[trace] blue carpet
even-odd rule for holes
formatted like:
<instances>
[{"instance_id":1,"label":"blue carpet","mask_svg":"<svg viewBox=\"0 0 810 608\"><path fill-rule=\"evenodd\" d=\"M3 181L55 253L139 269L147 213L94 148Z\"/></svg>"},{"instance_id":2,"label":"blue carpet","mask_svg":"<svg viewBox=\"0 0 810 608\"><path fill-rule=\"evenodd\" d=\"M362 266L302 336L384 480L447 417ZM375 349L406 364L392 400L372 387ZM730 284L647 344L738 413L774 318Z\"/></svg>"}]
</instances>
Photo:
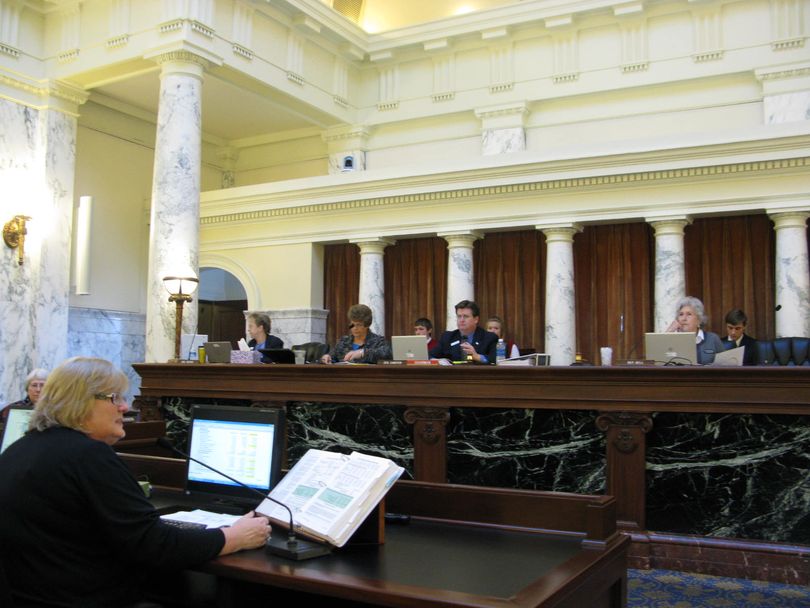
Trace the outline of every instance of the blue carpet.
<instances>
[{"instance_id":1,"label":"blue carpet","mask_svg":"<svg viewBox=\"0 0 810 608\"><path fill-rule=\"evenodd\" d=\"M642 570L628 569L628 608L810 608L810 588L802 586L762 582L664 570Z\"/></svg>"}]
</instances>

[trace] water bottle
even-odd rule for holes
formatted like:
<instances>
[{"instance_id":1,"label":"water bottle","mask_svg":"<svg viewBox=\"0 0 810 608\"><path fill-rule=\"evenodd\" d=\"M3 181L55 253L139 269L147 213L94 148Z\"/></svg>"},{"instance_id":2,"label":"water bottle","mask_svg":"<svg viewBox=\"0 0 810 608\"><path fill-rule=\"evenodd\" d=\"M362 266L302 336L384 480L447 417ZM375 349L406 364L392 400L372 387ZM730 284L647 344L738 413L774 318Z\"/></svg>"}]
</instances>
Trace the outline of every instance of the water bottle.
<instances>
[{"instance_id":1,"label":"water bottle","mask_svg":"<svg viewBox=\"0 0 810 608\"><path fill-rule=\"evenodd\" d=\"M506 347L505 343L503 339L499 339L496 348L496 363L506 358Z\"/></svg>"}]
</instances>

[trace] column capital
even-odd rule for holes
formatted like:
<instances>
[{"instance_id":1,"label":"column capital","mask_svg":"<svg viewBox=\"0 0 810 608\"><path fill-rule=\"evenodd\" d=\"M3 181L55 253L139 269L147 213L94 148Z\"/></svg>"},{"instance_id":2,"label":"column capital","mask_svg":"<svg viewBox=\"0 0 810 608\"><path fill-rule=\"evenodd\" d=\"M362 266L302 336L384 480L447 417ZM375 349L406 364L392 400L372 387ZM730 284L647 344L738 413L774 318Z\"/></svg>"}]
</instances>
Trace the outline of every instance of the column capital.
<instances>
[{"instance_id":1,"label":"column capital","mask_svg":"<svg viewBox=\"0 0 810 608\"><path fill-rule=\"evenodd\" d=\"M369 253L377 253L382 254L387 246L397 243L395 239L391 239L379 237L371 237L373 238L350 239L350 243L358 245L361 255Z\"/></svg>"},{"instance_id":2,"label":"column capital","mask_svg":"<svg viewBox=\"0 0 810 608\"><path fill-rule=\"evenodd\" d=\"M679 216L655 217L645 218L645 221L651 225L654 229L656 237L666 235L677 235L682 236L684 233L684 228L692 223L692 216L684 215L678 215Z\"/></svg>"},{"instance_id":3,"label":"column capital","mask_svg":"<svg viewBox=\"0 0 810 608\"><path fill-rule=\"evenodd\" d=\"M543 232L546 237L547 243L556 242L572 242L575 234L582 232L583 228L581 224L573 222L568 223L546 224L541 224L535 225L535 229Z\"/></svg>"},{"instance_id":4,"label":"column capital","mask_svg":"<svg viewBox=\"0 0 810 608\"><path fill-rule=\"evenodd\" d=\"M463 247L472 248L475 241L484 237L483 233L475 230L464 230L462 231L454 231L437 233L437 236L445 239L448 244L448 248Z\"/></svg>"},{"instance_id":5,"label":"column capital","mask_svg":"<svg viewBox=\"0 0 810 608\"><path fill-rule=\"evenodd\" d=\"M779 230L783 228L806 228L807 219L810 218L810 210L797 210L791 211L768 212L769 217L774 224L774 230Z\"/></svg>"},{"instance_id":6,"label":"column capital","mask_svg":"<svg viewBox=\"0 0 810 608\"><path fill-rule=\"evenodd\" d=\"M161 67L161 76L168 74L184 74L202 79L204 72L214 65L222 65L222 60L211 54L201 50L189 50L182 47L170 50L164 49L145 54L143 58L154 61Z\"/></svg>"}]
</instances>

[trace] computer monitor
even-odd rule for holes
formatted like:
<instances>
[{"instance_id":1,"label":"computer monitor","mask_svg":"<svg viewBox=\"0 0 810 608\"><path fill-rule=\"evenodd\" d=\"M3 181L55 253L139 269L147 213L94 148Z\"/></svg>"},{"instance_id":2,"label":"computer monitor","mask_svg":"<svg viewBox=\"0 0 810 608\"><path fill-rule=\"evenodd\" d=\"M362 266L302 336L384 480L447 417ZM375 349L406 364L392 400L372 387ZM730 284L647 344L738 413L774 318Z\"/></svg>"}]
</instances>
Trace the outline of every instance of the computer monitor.
<instances>
[{"instance_id":1,"label":"computer monitor","mask_svg":"<svg viewBox=\"0 0 810 608\"><path fill-rule=\"evenodd\" d=\"M263 494L267 494L276 484L280 478L285 438L285 418L283 409L204 405L193 405L191 412L188 442L188 452L192 457L221 471ZM194 462L188 460L186 480L186 493L196 501L212 504L219 502L255 505L260 499L255 493Z\"/></svg>"},{"instance_id":2,"label":"computer monitor","mask_svg":"<svg viewBox=\"0 0 810 608\"><path fill-rule=\"evenodd\" d=\"M5 427L2 432L2 441L0 441L0 454L4 451L13 443L27 432L30 419L34 411L32 408L22 407L13 407L12 405L9 409Z\"/></svg>"},{"instance_id":3,"label":"computer monitor","mask_svg":"<svg viewBox=\"0 0 810 608\"><path fill-rule=\"evenodd\" d=\"M695 365L697 356L696 334L689 332L667 332L663 333L645 333L645 359L654 361L656 365Z\"/></svg>"}]
</instances>

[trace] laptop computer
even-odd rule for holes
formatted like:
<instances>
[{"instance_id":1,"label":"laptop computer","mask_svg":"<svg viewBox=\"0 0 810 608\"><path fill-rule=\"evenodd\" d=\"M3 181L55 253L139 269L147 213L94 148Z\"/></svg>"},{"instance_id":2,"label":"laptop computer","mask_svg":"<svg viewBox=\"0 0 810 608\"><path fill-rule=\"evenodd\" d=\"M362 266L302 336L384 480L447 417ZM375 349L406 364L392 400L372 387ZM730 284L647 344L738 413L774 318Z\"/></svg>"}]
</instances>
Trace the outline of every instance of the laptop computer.
<instances>
[{"instance_id":1,"label":"laptop computer","mask_svg":"<svg viewBox=\"0 0 810 608\"><path fill-rule=\"evenodd\" d=\"M394 336L391 338L393 355L393 360L398 361L421 360L429 360L426 337L421 335L408 335L406 336Z\"/></svg>"},{"instance_id":2,"label":"laptop computer","mask_svg":"<svg viewBox=\"0 0 810 608\"><path fill-rule=\"evenodd\" d=\"M32 408L10 406L5 426L2 430L2 436L0 439L0 454L4 451L13 443L20 438L27 432L30 419L34 411Z\"/></svg>"},{"instance_id":3,"label":"laptop computer","mask_svg":"<svg viewBox=\"0 0 810 608\"><path fill-rule=\"evenodd\" d=\"M645 333L645 358L654 361L656 365L695 365L697 357L696 334L687 332L667 332L663 333Z\"/></svg>"},{"instance_id":4,"label":"laptop computer","mask_svg":"<svg viewBox=\"0 0 810 608\"><path fill-rule=\"evenodd\" d=\"M291 364L295 364L295 355L293 351L289 349L259 349L263 356L262 362L265 363Z\"/></svg>"},{"instance_id":5,"label":"laptop computer","mask_svg":"<svg viewBox=\"0 0 810 608\"><path fill-rule=\"evenodd\" d=\"M213 342L205 342L204 346L207 363L230 363L232 345L230 341L217 341Z\"/></svg>"}]
</instances>

